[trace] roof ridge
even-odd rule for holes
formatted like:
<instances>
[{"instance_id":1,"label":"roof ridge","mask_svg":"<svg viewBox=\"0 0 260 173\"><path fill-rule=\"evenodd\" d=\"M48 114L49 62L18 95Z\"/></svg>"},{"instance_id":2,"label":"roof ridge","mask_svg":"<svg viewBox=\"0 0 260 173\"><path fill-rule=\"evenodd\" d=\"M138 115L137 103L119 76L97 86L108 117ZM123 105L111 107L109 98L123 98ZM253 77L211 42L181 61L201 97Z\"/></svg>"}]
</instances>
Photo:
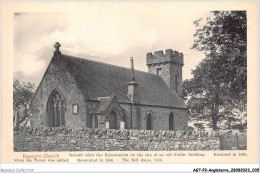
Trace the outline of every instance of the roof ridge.
<instances>
[{"instance_id":1,"label":"roof ridge","mask_svg":"<svg viewBox=\"0 0 260 173\"><path fill-rule=\"evenodd\" d=\"M115 96L118 101L123 102L121 103L130 101L129 97L127 97L127 83L130 78L130 68L114 65L78 57L62 54L62 58L65 63L66 61L66 67L73 76L78 86L82 91L86 98L91 99L95 99L106 102L112 98L111 94ZM139 84L138 91L140 95L140 104L159 106L173 107L186 108L186 106L182 99L172 90L171 90L159 75L153 74L138 70L136 76ZM104 97L99 99L98 97Z\"/></svg>"},{"instance_id":2,"label":"roof ridge","mask_svg":"<svg viewBox=\"0 0 260 173\"><path fill-rule=\"evenodd\" d=\"M109 97L98 97L98 99L111 98L111 96L107 96Z\"/></svg>"},{"instance_id":3,"label":"roof ridge","mask_svg":"<svg viewBox=\"0 0 260 173\"><path fill-rule=\"evenodd\" d=\"M129 68L117 65L107 63L93 60L79 57L65 54L62 54L60 55L64 55L70 58L81 59L85 61L89 61L103 64L112 66L125 69L132 70ZM154 74L147 72L139 70L134 69L136 70L135 71L141 72L147 74L158 76L157 74Z\"/></svg>"}]
</instances>

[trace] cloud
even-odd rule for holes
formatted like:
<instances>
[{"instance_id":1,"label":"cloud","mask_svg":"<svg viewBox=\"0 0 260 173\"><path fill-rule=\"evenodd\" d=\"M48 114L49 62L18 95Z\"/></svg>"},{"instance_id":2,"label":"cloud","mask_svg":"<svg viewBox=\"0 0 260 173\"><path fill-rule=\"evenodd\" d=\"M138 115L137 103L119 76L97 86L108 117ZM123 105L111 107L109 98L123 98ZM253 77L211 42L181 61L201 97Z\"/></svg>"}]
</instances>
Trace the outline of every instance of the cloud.
<instances>
[{"instance_id":1,"label":"cloud","mask_svg":"<svg viewBox=\"0 0 260 173\"><path fill-rule=\"evenodd\" d=\"M46 62L44 60L40 59L38 59L38 57L34 55L24 55L24 58L26 60L21 61L22 62L18 64L20 65L16 65L16 71L18 72L22 72L26 77L30 77L33 76L40 71L41 71L43 66L45 67L46 66ZM27 58L28 61L26 61Z\"/></svg>"},{"instance_id":2,"label":"cloud","mask_svg":"<svg viewBox=\"0 0 260 173\"><path fill-rule=\"evenodd\" d=\"M134 56L136 69L142 70L146 71L145 58L146 53L148 52L171 48L184 53L185 65L183 69L183 79L191 77L190 71L202 59L203 55L189 49L193 42L193 36L194 30L192 22L207 13L203 12L189 13L185 11L175 12L174 13L164 12L165 9L158 9L157 13L140 7L134 10L130 8L126 9L113 7L115 8L100 9L97 7L84 12L72 13L22 13L14 17L14 60L15 70L13 74L22 73L24 80L36 79L32 82L38 83L52 57L54 49L53 46L57 40L61 43L61 51L70 55L86 57L107 63L128 67L129 65L129 57Z\"/></svg>"},{"instance_id":3,"label":"cloud","mask_svg":"<svg viewBox=\"0 0 260 173\"><path fill-rule=\"evenodd\" d=\"M62 44L62 49L73 54L88 54L94 56L108 57L115 56L122 54L130 47L144 47L148 48L157 41L157 36L156 31L152 28L144 28L138 22L131 20L127 20L115 18L109 18L109 19L98 17L100 18L84 18L80 15L74 15L73 19L69 18L71 25L65 29L61 31L54 31L47 36L42 38L44 43L48 44L51 42L60 41Z\"/></svg>"}]
</instances>

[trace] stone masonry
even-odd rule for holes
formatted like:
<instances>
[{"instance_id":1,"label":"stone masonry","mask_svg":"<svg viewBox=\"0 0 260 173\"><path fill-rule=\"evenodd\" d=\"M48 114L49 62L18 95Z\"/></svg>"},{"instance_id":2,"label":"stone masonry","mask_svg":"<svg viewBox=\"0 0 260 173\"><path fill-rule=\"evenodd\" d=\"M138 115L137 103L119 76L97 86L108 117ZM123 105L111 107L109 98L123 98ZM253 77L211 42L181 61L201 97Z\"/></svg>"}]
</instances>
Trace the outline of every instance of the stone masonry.
<instances>
[{"instance_id":1,"label":"stone masonry","mask_svg":"<svg viewBox=\"0 0 260 173\"><path fill-rule=\"evenodd\" d=\"M163 50L147 54L147 64L149 73L136 70L134 70L134 65L133 58L131 58L131 69L95 61L63 54L59 51L60 44L56 42L54 55L38 87L30 105L31 123L31 127L56 127L79 128L120 129L153 130L185 130L188 125L188 111L186 106L181 97L183 56L182 53L168 49L163 54Z\"/></svg>"},{"instance_id":2,"label":"stone masonry","mask_svg":"<svg viewBox=\"0 0 260 173\"><path fill-rule=\"evenodd\" d=\"M171 49L167 49L165 52L161 51L157 51L153 53L155 54L149 53L148 52L146 56L147 58L147 64L149 72L150 73L159 75L164 81L168 86L170 88L174 91L180 96L182 95L182 68L184 64L183 61L183 54L178 52Z\"/></svg>"},{"instance_id":3,"label":"stone masonry","mask_svg":"<svg viewBox=\"0 0 260 173\"><path fill-rule=\"evenodd\" d=\"M204 132L186 131L168 131L164 130L160 131L150 130L126 130L104 129L87 129L77 128L79 129L72 128L54 127L50 128L42 127L14 127L14 151L18 152L29 151L155 151L178 150L220 150L220 140L218 136L210 135Z\"/></svg>"}]
</instances>

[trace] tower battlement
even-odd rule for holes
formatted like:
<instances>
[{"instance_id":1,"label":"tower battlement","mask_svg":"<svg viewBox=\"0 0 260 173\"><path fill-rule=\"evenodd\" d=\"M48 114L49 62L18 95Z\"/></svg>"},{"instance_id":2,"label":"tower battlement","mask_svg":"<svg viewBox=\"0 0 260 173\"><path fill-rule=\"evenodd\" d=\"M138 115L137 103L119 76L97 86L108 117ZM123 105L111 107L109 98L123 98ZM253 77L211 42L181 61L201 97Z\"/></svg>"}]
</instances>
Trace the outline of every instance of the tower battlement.
<instances>
[{"instance_id":1,"label":"tower battlement","mask_svg":"<svg viewBox=\"0 0 260 173\"><path fill-rule=\"evenodd\" d=\"M173 51L172 49L166 49L164 54L163 50L157 51L154 52L154 54L150 52L146 54L147 62L147 66L159 64L163 63L172 62L183 66L183 54L177 51Z\"/></svg>"},{"instance_id":2,"label":"tower battlement","mask_svg":"<svg viewBox=\"0 0 260 173\"><path fill-rule=\"evenodd\" d=\"M177 51L173 51L172 49L166 49L164 53L162 50L151 53L151 52L146 54L147 64L149 73L156 74L160 76L168 86L168 87L174 91L180 96L182 95L182 68L184 64L183 61L183 54Z\"/></svg>"}]
</instances>

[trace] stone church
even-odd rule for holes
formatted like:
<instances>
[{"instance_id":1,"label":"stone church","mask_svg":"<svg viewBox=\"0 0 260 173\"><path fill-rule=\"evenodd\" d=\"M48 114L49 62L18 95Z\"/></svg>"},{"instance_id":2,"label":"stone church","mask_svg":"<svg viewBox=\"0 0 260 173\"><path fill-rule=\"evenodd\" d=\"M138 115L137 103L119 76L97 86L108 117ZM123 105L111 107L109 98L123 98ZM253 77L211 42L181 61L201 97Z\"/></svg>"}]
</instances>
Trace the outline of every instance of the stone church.
<instances>
[{"instance_id":1,"label":"stone church","mask_svg":"<svg viewBox=\"0 0 260 173\"><path fill-rule=\"evenodd\" d=\"M149 72L134 70L133 58L129 59L131 68L127 68L62 54L59 49L60 45L58 42L54 45L55 49L54 55L37 89L30 106L31 120L31 126L40 127L44 126L51 127L60 127L64 126L74 128L98 128L121 129L160 130L182 130L188 127L188 113L187 108L180 96L182 92L182 78L183 54L169 49L164 52L159 50L153 54L147 52L146 59Z\"/></svg>"}]
</instances>

